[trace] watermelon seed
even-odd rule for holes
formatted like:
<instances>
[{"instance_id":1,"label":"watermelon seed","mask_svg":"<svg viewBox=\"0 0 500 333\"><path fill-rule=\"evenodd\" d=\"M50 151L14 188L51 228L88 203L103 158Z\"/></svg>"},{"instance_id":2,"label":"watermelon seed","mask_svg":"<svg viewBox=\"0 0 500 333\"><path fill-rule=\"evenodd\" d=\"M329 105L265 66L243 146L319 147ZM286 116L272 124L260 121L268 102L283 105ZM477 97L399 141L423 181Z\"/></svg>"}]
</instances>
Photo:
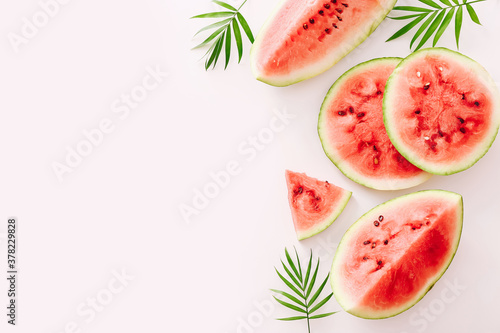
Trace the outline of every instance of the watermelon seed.
<instances>
[{"instance_id":1,"label":"watermelon seed","mask_svg":"<svg viewBox=\"0 0 500 333\"><path fill-rule=\"evenodd\" d=\"M379 89L376 94L379 95L383 94L382 93Z\"/></svg>"},{"instance_id":2,"label":"watermelon seed","mask_svg":"<svg viewBox=\"0 0 500 333\"><path fill-rule=\"evenodd\" d=\"M426 83L424 86L424 90L428 90L430 86L430 83Z\"/></svg>"},{"instance_id":3,"label":"watermelon seed","mask_svg":"<svg viewBox=\"0 0 500 333\"><path fill-rule=\"evenodd\" d=\"M303 188L301 187L298 188L298 192L299 194L303 193Z\"/></svg>"},{"instance_id":4,"label":"watermelon seed","mask_svg":"<svg viewBox=\"0 0 500 333\"><path fill-rule=\"evenodd\" d=\"M342 3L343 6L347 8L348 6L348 4L344 3Z\"/></svg>"},{"instance_id":5,"label":"watermelon seed","mask_svg":"<svg viewBox=\"0 0 500 333\"><path fill-rule=\"evenodd\" d=\"M421 78L419 77L421 77L421 73L419 72L417 72L417 77Z\"/></svg>"},{"instance_id":6,"label":"watermelon seed","mask_svg":"<svg viewBox=\"0 0 500 333\"><path fill-rule=\"evenodd\" d=\"M376 242L372 243L372 249L376 247L376 243L374 243Z\"/></svg>"},{"instance_id":7,"label":"watermelon seed","mask_svg":"<svg viewBox=\"0 0 500 333\"><path fill-rule=\"evenodd\" d=\"M384 245L387 245L389 241L388 240L384 240Z\"/></svg>"},{"instance_id":8,"label":"watermelon seed","mask_svg":"<svg viewBox=\"0 0 500 333\"><path fill-rule=\"evenodd\" d=\"M340 21L342 21L342 18L339 16L337 16L337 19Z\"/></svg>"},{"instance_id":9,"label":"watermelon seed","mask_svg":"<svg viewBox=\"0 0 500 333\"><path fill-rule=\"evenodd\" d=\"M358 113L357 116L357 117L361 118L365 116L365 113L361 112L362 113Z\"/></svg>"},{"instance_id":10,"label":"watermelon seed","mask_svg":"<svg viewBox=\"0 0 500 333\"><path fill-rule=\"evenodd\" d=\"M381 223L382 222L384 218L384 216L380 215L378 219Z\"/></svg>"},{"instance_id":11,"label":"watermelon seed","mask_svg":"<svg viewBox=\"0 0 500 333\"><path fill-rule=\"evenodd\" d=\"M380 225L379 221L375 221L373 222L376 227L378 227Z\"/></svg>"},{"instance_id":12,"label":"watermelon seed","mask_svg":"<svg viewBox=\"0 0 500 333\"><path fill-rule=\"evenodd\" d=\"M330 0L331 3L336 4L337 2L337 0Z\"/></svg>"},{"instance_id":13,"label":"watermelon seed","mask_svg":"<svg viewBox=\"0 0 500 333\"><path fill-rule=\"evenodd\" d=\"M377 148L374 144L373 148L376 152L377 150Z\"/></svg>"},{"instance_id":14,"label":"watermelon seed","mask_svg":"<svg viewBox=\"0 0 500 333\"><path fill-rule=\"evenodd\" d=\"M429 140L430 138L426 136L424 138L425 140Z\"/></svg>"},{"instance_id":15,"label":"watermelon seed","mask_svg":"<svg viewBox=\"0 0 500 333\"><path fill-rule=\"evenodd\" d=\"M417 110L416 109L415 114L419 114L422 112L419 110Z\"/></svg>"},{"instance_id":16,"label":"watermelon seed","mask_svg":"<svg viewBox=\"0 0 500 333\"><path fill-rule=\"evenodd\" d=\"M475 107L476 106L479 106L479 102L475 101L477 102L474 102Z\"/></svg>"},{"instance_id":17,"label":"watermelon seed","mask_svg":"<svg viewBox=\"0 0 500 333\"><path fill-rule=\"evenodd\" d=\"M303 29L306 30L308 29L308 25L306 23L303 25Z\"/></svg>"},{"instance_id":18,"label":"watermelon seed","mask_svg":"<svg viewBox=\"0 0 500 333\"><path fill-rule=\"evenodd\" d=\"M466 133L466 129L463 127L461 127L460 129L460 133L461 132L465 134Z\"/></svg>"},{"instance_id":19,"label":"watermelon seed","mask_svg":"<svg viewBox=\"0 0 500 333\"><path fill-rule=\"evenodd\" d=\"M346 112L342 111L338 111L338 114L341 116L345 116L346 114Z\"/></svg>"},{"instance_id":20,"label":"watermelon seed","mask_svg":"<svg viewBox=\"0 0 500 333\"><path fill-rule=\"evenodd\" d=\"M376 263L380 266L382 265L382 261L380 260Z\"/></svg>"},{"instance_id":21,"label":"watermelon seed","mask_svg":"<svg viewBox=\"0 0 500 333\"><path fill-rule=\"evenodd\" d=\"M444 134L439 128L438 133L442 138L444 135Z\"/></svg>"},{"instance_id":22,"label":"watermelon seed","mask_svg":"<svg viewBox=\"0 0 500 333\"><path fill-rule=\"evenodd\" d=\"M339 8L336 8L336 11L340 14L344 13L343 12L343 10Z\"/></svg>"},{"instance_id":23,"label":"watermelon seed","mask_svg":"<svg viewBox=\"0 0 500 333\"><path fill-rule=\"evenodd\" d=\"M354 110L352 106L349 107L349 112L352 113L354 112Z\"/></svg>"},{"instance_id":24,"label":"watermelon seed","mask_svg":"<svg viewBox=\"0 0 500 333\"><path fill-rule=\"evenodd\" d=\"M371 243L368 239L368 241L364 241L363 244L366 245L367 245Z\"/></svg>"},{"instance_id":25,"label":"watermelon seed","mask_svg":"<svg viewBox=\"0 0 500 333\"><path fill-rule=\"evenodd\" d=\"M366 260L364 261L368 260L368 257L364 256L366 257L363 257L363 260Z\"/></svg>"},{"instance_id":26,"label":"watermelon seed","mask_svg":"<svg viewBox=\"0 0 500 333\"><path fill-rule=\"evenodd\" d=\"M332 26L337 29L338 29L338 26L337 25L333 23Z\"/></svg>"},{"instance_id":27,"label":"watermelon seed","mask_svg":"<svg viewBox=\"0 0 500 333\"><path fill-rule=\"evenodd\" d=\"M458 116L458 120L459 120L462 125L465 121L463 118L459 117Z\"/></svg>"},{"instance_id":28,"label":"watermelon seed","mask_svg":"<svg viewBox=\"0 0 500 333\"><path fill-rule=\"evenodd\" d=\"M440 69L438 70L443 71L443 68L441 67L438 68Z\"/></svg>"},{"instance_id":29,"label":"watermelon seed","mask_svg":"<svg viewBox=\"0 0 500 333\"><path fill-rule=\"evenodd\" d=\"M315 22L314 18L310 18L309 21L311 24L314 24Z\"/></svg>"},{"instance_id":30,"label":"watermelon seed","mask_svg":"<svg viewBox=\"0 0 500 333\"><path fill-rule=\"evenodd\" d=\"M377 165L378 165L379 161L377 157L375 157L374 160L374 164Z\"/></svg>"},{"instance_id":31,"label":"watermelon seed","mask_svg":"<svg viewBox=\"0 0 500 333\"><path fill-rule=\"evenodd\" d=\"M318 14L319 12L319 15L323 16L324 15L324 11L323 10L319 10Z\"/></svg>"},{"instance_id":32,"label":"watermelon seed","mask_svg":"<svg viewBox=\"0 0 500 333\"><path fill-rule=\"evenodd\" d=\"M465 98L465 94L462 94L462 100L466 99Z\"/></svg>"},{"instance_id":33,"label":"watermelon seed","mask_svg":"<svg viewBox=\"0 0 500 333\"><path fill-rule=\"evenodd\" d=\"M330 34L331 32L332 31L328 28L326 28L325 31L327 34Z\"/></svg>"},{"instance_id":34,"label":"watermelon seed","mask_svg":"<svg viewBox=\"0 0 500 333\"><path fill-rule=\"evenodd\" d=\"M325 5L324 3L324 8L329 9L330 9L330 6L327 2Z\"/></svg>"}]
</instances>

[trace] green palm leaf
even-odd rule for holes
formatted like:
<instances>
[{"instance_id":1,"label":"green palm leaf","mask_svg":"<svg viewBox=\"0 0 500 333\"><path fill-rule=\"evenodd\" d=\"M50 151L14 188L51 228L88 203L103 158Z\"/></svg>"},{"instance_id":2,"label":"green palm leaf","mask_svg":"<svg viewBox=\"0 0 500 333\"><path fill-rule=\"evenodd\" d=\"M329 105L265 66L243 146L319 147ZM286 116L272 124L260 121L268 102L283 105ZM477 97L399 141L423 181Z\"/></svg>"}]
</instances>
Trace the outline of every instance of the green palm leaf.
<instances>
[{"instance_id":1,"label":"green palm leaf","mask_svg":"<svg viewBox=\"0 0 500 333\"><path fill-rule=\"evenodd\" d=\"M334 314L338 313L338 311L334 312L333 312L322 314L309 317L309 319L317 319L322 318L333 315Z\"/></svg>"},{"instance_id":2,"label":"green palm leaf","mask_svg":"<svg viewBox=\"0 0 500 333\"><path fill-rule=\"evenodd\" d=\"M453 7L448 13L445 17L438 30L437 31L433 41L433 47L435 46L442 35L450 23L453 17L454 11L455 13L455 8Z\"/></svg>"},{"instance_id":3,"label":"green palm leaf","mask_svg":"<svg viewBox=\"0 0 500 333\"><path fill-rule=\"evenodd\" d=\"M463 19L463 9L462 7L458 7L457 12L455 18L455 35L456 39L457 49L459 48L459 41L461 30Z\"/></svg>"},{"instance_id":4,"label":"green palm leaf","mask_svg":"<svg viewBox=\"0 0 500 333\"><path fill-rule=\"evenodd\" d=\"M397 38L403 35L413 28L427 16L427 14L422 14L424 15L419 15L416 19L409 23L399 30L388 39L385 41L389 41Z\"/></svg>"},{"instance_id":5,"label":"green palm leaf","mask_svg":"<svg viewBox=\"0 0 500 333\"><path fill-rule=\"evenodd\" d=\"M286 307L299 312L306 313L308 312L306 310L299 307L286 302L280 300L274 296L272 297L279 303Z\"/></svg>"},{"instance_id":6,"label":"green palm leaf","mask_svg":"<svg viewBox=\"0 0 500 333\"><path fill-rule=\"evenodd\" d=\"M441 23L445 14L445 10L443 10L439 12L439 13L431 24L426 32L423 36L415 50L415 51L421 48L434 33L437 29Z\"/></svg>"},{"instance_id":7,"label":"green palm leaf","mask_svg":"<svg viewBox=\"0 0 500 333\"><path fill-rule=\"evenodd\" d=\"M481 24L477 15L473 7L468 3L467 5L466 3L466 8L468 12L470 17L471 17L472 21L480 25L482 25Z\"/></svg>"}]
</instances>

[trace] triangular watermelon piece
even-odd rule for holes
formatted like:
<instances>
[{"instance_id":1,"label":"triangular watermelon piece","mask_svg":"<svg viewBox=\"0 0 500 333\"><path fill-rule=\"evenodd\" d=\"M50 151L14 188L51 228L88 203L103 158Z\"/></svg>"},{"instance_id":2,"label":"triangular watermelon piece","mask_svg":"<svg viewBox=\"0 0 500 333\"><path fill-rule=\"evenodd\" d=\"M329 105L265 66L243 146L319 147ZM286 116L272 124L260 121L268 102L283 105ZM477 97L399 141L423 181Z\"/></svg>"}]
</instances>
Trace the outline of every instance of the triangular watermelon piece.
<instances>
[{"instance_id":1,"label":"triangular watermelon piece","mask_svg":"<svg viewBox=\"0 0 500 333\"><path fill-rule=\"evenodd\" d=\"M320 181L314 178L308 176L304 173L298 173L286 170L286 177L288 189L288 197L296 233L299 241L313 236L321 232L330 226L340 214L343 210L351 197L351 192L332 184L327 181Z\"/></svg>"}]
</instances>

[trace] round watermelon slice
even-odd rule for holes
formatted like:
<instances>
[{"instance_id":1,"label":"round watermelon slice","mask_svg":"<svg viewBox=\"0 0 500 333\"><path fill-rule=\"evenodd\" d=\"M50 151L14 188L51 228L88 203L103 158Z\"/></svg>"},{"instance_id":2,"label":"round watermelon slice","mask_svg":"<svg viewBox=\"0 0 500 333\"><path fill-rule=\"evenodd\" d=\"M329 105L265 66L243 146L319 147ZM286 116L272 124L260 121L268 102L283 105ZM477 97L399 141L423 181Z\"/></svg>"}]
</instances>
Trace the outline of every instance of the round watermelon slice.
<instances>
[{"instance_id":1,"label":"round watermelon slice","mask_svg":"<svg viewBox=\"0 0 500 333\"><path fill-rule=\"evenodd\" d=\"M394 316L408 309L418 302L433 286L445 272L452 260L458 247L462 230L463 208L462 198L459 194L440 190L428 190L410 194L396 198L378 206L369 211L350 227L343 237L337 249L332 266L331 281L333 292L339 304L348 312L356 316L368 319L379 319Z\"/></svg>"},{"instance_id":2,"label":"round watermelon slice","mask_svg":"<svg viewBox=\"0 0 500 333\"><path fill-rule=\"evenodd\" d=\"M252 70L256 78L261 81L276 86L286 86L315 76L325 71L331 67L367 38L376 28L394 6L397 0L365 0L361 1L349 0L282 0L259 33L251 49L251 60Z\"/></svg>"},{"instance_id":3,"label":"round watermelon slice","mask_svg":"<svg viewBox=\"0 0 500 333\"><path fill-rule=\"evenodd\" d=\"M386 81L394 69L400 62L402 58L378 58L358 65L345 73L333 84L324 100L319 116L318 131L325 153L330 159L347 177L360 184L379 190L395 190L415 186L427 180L431 175L421 170L410 163L399 153L389 140L383 123L382 102Z\"/></svg>"},{"instance_id":4,"label":"round watermelon slice","mask_svg":"<svg viewBox=\"0 0 500 333\"><path fill-rule=\"evenodd\" d=\"M333 223L343 210L347 204L351 196L351 192L334 185L326 181L320 181L314 178L308 176L304 173L298 173L286 170L286 178L288 189L288 197L297 238L301 240L311 237L321 232L327 228Z\"/></svg>"},{"instance_id":5,"label":"round watermelon slice","mask_svg":"<svg viewBox=\"0 0 500 333\"><path fill-rule=\"evenodd\" d=\"M485 69L473 60L459 53L443 48L432 48L418 51L410 55L400 63L388 79L383 103L384 123L390 139L399 152L409 161L420 168L434 174L447 175L462 171L472 166L486 153L496 137L500 122L500 95L494 82Z\"/></svg>"}]
</instances>

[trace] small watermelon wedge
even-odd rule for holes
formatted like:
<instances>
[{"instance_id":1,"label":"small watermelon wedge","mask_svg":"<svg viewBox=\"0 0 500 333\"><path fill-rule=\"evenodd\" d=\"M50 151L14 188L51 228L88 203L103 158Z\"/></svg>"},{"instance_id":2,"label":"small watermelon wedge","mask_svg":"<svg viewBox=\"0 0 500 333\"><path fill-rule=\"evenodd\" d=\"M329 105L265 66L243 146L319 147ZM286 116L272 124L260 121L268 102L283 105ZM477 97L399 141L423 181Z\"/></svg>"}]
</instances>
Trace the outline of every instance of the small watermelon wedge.
<instances>
[{"instance_id":1,"label":"small watermelon wedge","mask_svg":"<svg viewBox=\"0 0 500 333\"><path fill-rule=\"evenodd\" d=\"M416 166L430 173L441 175L453 174L469 168L486 154L496 137L500 124L500 93L493 80L484 68L475 61L457 52L442 48L431 48L416 51L403 60L394 70L387 82L383 103L384 123L391 142L406 159Z\"/></svg>"},{"instance_id":2,"label":"small watermelon wedge","mask_svg":"<svg viewBox=\"0 0 500 333\"><path fill-rule=\"evenodd\" d=\"M337 249L333 262L331 274L331 283L333 292L338 302L347 312L359 317L369 319L380 319L394 316L412 307L429 291L445 272L453 259L458 247L461 235L463 219L463 204L461 195L443 190L428 190L413 193L390 200L370 210L351 226L344 235Z\"/></svg>"},{"instance_id":3,"label":"small watermelon wedge","mask_svg":"<svg viewBox=\"0 0 500 333\"><path fill-rule=\"evenodd\" d=\"M286 178L288 189L288 197L297 238L301 240L311 237L321 232L330 226L336 219L344 209L353 193L332 184L327 181L320 181L314 178L308 176L304 173L299 173L286 170Z\"/></svg>"},{"instance_id":4,"label":"small watermelon wedge","mask_svg":"<svg viewBox=\"0 0 500 333\"><path fill-rule=\"evenodd\" d=\"M325 71L331 67L366 39L379 25L395 4L397 0L365 0L361 1L349 0L282 0L271 15L257 36L251 50L251 64L254 75L258 80L274 86L287 86L315 76Z\"/></svg>"}]
</instances>

